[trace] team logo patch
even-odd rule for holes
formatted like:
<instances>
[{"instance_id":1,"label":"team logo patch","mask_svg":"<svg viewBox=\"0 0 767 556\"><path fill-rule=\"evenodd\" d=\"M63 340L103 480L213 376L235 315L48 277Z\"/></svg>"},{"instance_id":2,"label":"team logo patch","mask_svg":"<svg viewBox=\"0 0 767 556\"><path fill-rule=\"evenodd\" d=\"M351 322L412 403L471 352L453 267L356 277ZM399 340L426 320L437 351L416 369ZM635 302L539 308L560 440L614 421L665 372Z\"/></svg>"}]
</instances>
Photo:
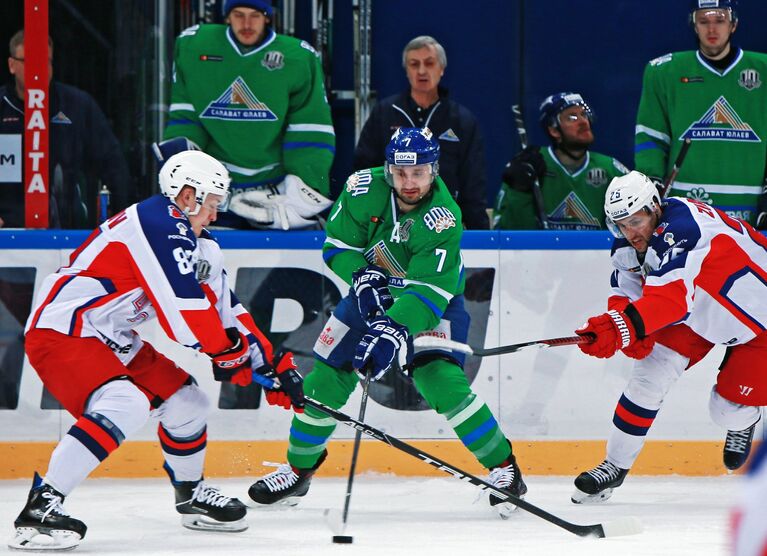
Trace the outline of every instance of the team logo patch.
<instances>
[{"instance_id":1,"label":"team logo patch","mask_svg":"<svg viewBox=\"0 0 767 556\"><path fill-rule=\"evenodd\" d=\"M176 224L176 226L180 234L185 236L188 230L188 227L183 223L180 222Z\"/></svg>"},{"instance_id":2,"label":"team logo patch","mask_svg":"<svg viewBox=\"0 0 767 556\"><path fill-rule=\"evenodd\" d=\"M452 227L456 227L456 218L450 211L450 210L444 207L433 207L423 217L424 222L429 229L439 233Z\"/></svg>"},{"instance_id":3,"label":"team logo patch","mask_svg":"<svg viewBox=\"0 0 767 556\"><path fill-rule=\"evenodd\" d=\"M586 178L587 183L593 187L599 187L607 185L608 181L608 175L605 169L601 168L593 168L588 171Z\"/></svg>"},{"instance_id":4,"label":"team logo patch","mask_svg":"<svg viewBox=\"0 0 767 556\"><path fill-rule=\"evenodd\" d=\"M303 39L300 43L300 47L301 47L309 51L315 55L315 56L319 57L319 53L315 50L313 46Z\"/></svg>"},{"instance_id":5,"label":"team logo patch","mask_svg":"<svg viewBox=\"0 0 767 556\"><path fill-rule=\"evenodd\" d=\"M206 282L210 278L212 265L208 261L204 259L199 259L195 265L195 274L197 281L201 283Z\"/></svg>"},{"instance_id":6,"label":"team logo patch","mask_svg":"<svg viewBox=\"0 0 767 556\"><path fill-rule=\"evenodd\" d=\"M672 60L673 54L669 53L652 60L648 63L652 66L658 66L663 64Z\"/></svg>"},{"instance_id":7,"label":"team logo patch","mask_svg":"<svg viewBox=\"0 0 767 556\"><path fill-rule=\"evenodd\" d=\"M669 233L665 233L663 237L663 241L667 243L668 245L673 246L675 242L675 240L674 236L672 232L667 232Z\"/></svg>"},{"instance_id":8,"label":"team logo patch","mask_svg":"<svg viewBox=\"0 0 767 556\"><path fill-rule=\"evenodd\" d=\"M684 84L693 83L703 83L705 79L701 76L692 76L690 77L684 76L680 78L680 82Z\"/></svg>"},{"instance_id":9,"label":"team logo patch","mask_svg":"<svg viewBox=\"0 0 767 556\"><path fill-rule=\"evenodd\" d=\"M59 111L56 115L51 118L51 123L58 124L72 124L72 121L61 111Z\"/></svg>"},{"instance_id":10,"label":"team logo patch","mask_svg":"<svg viewBox=\"0 0 767 556\"><path fill-rule=\"evenodd\" d=\"M460 142L459 138L451 128L442 133L437 139L452 142Z\"/></svg>"},{"instance_id":11,"label":"team logo patch","mask_svg":"<svg viewBox=\"0 0 767 556\"><path fill-rule=\"evenodd\" d=\"M171 206L168 206L169 215L174 218L180 219L184 219L186 218L184 213L174 205L169 205Z\"/></svg>"},{"instance_id":12,"label":"team logo patch","mask_svg":"<svg viewBox=\"0 0 767 556\"><path fill-rule=\"evenodd\" d=\"M759 72L754 69L744 69L740 74L738 84L742 87L749 91L759 88L762 84Z\"/></svg>"},{"instance_id":13,"label":"team logo patch","mask_svg":"<svg viewBox=\"0 0 767 556\"><path fill-rule=\"evenodd\" d=\"M694 188L689 191L686 196L687 198L705 203L710 205L714 203L713 202L708 192L703 187L697 187L699 188Z\"/></svg>"},{"instance_id":14,"label":"team logo patch","mask_svg":"<svg viewBox=\"0 0 767 556\"><path fill-rule=\"evenodd\" d=\"M274 121L278 119L274 112L265 104L258 100L241 77L237 77L233 83L216 99L210 103L200 116L200 118L230 121Z\"/></svg>"},{"instance_id":15,"label":"team logo patch","mask_svg":"<svg viewBox=\"0 0 767 556\"><path fill-rule=\"evenodd\" d=\"M203 54L199 56L199 60L205 62L222 62L223 60L223 56L217 55L211 55Z\"/></svg>"},{"instance_id":16,"label":"team logo patch","mask_svg":"<svg viewBox=\"0 0 767 556\"><path fill-rule=\"evenodd\" d=\"M381 240L368 249L364 254L365 259L369 262L387 270L390 277L397 277L404 278L406 275L406 271L399 263L386 244L384 240Z\"/></svg>"},{"instance_id":17,"label":"team logo patch","mask_svg":"<svg viewBox=\"0 0 767 556\"><path fill-rule=\"evenodd\" d=\"M718 140L740 142L762 142L759 137L748 123L744 122L725 98L721 96L703 115L698 121L693 123L678 139L682 141L688 138L695 140Z\"/></svg>"},{"instance_id":18,"label":"team logo patch","mask_svg":"<svg viewBox=\"0 0 767 556\"><path fill-rule=\"evenodd\" d=\"M592 215L585 204L574 191L571 191L553 211L549 216L556 229L589 230L601 229L600 221ZM613 219L620 219L620 216L614 215ZM557 226L557 222L562 223Z\"/></svg>"},{"instance_id":19,"label":"team logo patch","mask_svg":"<svg viewBox=\"0 0 767 556\"><path fill-rule=\"evenodd\" d=\"M284 56L282 52L276 51L268 51L264 56L261 63L263 67L264 67L271 71L283 68L284 66Z\"/></svg>"},{"instance_id":20,"label":"team logo patch","mask_svg":"<svg viewBox=\"0 0 767 556\"><path fill-rule=\"evenodd\" d=\"M400 228L400 238L402 242L407 242L409 239L409 235L412 228L415 223L413 219L407 219Z\"/></svg>"},{"instance_id":21,"label":"team logo patch","mask_svg":"<svg viewBox=\"0 0 767 556\"><path fill-rule=\"evenodd\" d=\"M372 175L369 170L363 170L353 174L347 179L346 186L347 192L351 193L353 197L367 193L369 190L369 185L372 181Z\"/></svg>"}]
</instances>

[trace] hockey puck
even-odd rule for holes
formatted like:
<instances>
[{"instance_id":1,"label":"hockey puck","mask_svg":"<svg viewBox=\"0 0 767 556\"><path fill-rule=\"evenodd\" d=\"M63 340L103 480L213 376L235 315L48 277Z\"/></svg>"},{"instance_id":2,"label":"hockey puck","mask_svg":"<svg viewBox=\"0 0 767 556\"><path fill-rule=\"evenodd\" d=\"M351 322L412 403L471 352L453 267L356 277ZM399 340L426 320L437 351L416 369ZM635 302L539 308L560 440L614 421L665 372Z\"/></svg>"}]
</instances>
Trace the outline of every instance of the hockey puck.
<instances>
[{"instance_id":1,"label":"hockey puck","mask_svg":"<svg viewBox=\"0 0 767 556\"><path fill-rule=\"evenodd\" d=\"M333 543L342 544L352 544L353 542L353 538L352 536L340 535L335 535L331 538Z\"/></svg>"}]
</instances>

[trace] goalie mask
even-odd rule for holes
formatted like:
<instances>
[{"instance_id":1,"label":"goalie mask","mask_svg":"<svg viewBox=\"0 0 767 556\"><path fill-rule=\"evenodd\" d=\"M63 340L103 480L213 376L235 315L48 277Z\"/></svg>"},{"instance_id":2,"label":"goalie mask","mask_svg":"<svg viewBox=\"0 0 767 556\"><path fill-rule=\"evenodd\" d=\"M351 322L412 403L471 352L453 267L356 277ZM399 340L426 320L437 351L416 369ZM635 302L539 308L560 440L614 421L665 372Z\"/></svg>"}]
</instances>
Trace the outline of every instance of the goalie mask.
<instances>
[{"instance_id":1,"label":"goalie mask","mask_svg":"<svg viewBox=\"0 0 767 556\"><path fill-rule=\"evenodd\" d=\"M185 185L194 188L197 205L194 210L186 212L189 216L197 215L209 194L221 196L221 200L217 208L218 211L226 211L228 206L230 177L225 167L216 159L200 151L191 150L178 153L170 157L161 168L159 175L159 185L162 194L174 202Z\"/></svg>"},{"instance_id":2,"label":"goalie mask","mask_svg":"<svg viewBox=\"0 0 767 556\"><path fill-rule=\"evenodd\" d=\"M660 195L654 183L645 175L636 171L632 171L625 175L613 178L606 191L604 208L606 216L606 224L612 235L618 238L624 237L615 222L628 217L642 210L652 213L655 209L660 207Z\"/></svg>"},{"instance_id":3,"label":"goalie mask","mask_svg":"<svg viewBox=\"0 0 767 556\"><path fill-rule=\"evenodd\" d=\"M401 127L395 132L385 150L385 179L390 186L394 188L394 181L391 167L398 166L409 166L428 165L433 180L438 176L438 161L440 153L439 143L428 128L417 128Z\"/></svg>"}]
</instances>

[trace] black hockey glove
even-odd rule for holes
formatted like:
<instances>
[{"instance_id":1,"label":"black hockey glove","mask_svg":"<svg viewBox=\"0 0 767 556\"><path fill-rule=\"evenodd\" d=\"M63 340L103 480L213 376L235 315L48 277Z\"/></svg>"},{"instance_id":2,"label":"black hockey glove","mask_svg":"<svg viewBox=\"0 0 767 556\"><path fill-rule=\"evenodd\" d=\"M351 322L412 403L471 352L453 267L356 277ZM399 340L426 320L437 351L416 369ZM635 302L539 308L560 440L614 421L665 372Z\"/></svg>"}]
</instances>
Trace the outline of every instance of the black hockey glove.
<instances>
[{"instance_id":1,"label":"black hockey glove","mask_svg":"<svg viewBox=\"0 0 767 556\"><path fill-rule=\"evenodd\" d=\"M369 265L354 272L352 276L352 288L357 298L359 313L368 325L374 317L384 314L393 304L393 298L388 287L388 277L383 269L374 265Z\"/></svg>"},{"instance_id":2,"label":"black hockey glove","mask_svg":"<svg viewBox=\"0 0 767 556\"><path fill-rule=\"evenodd\" d=\"M285 352L274 357L274 365L262 367L255 372L272 379L277 379L279 384L275 389L265 391L266 400L271 405L277 405L289 410L292 405L297 413L304 412L305 400L303 389L303 377L299 374L292 352Z\"/></svg>"},{"instance_id":3,"label":"black hockey glove","mask_svg":"<svg viewBox=\"0 0 767 556\"><path fill-rule=\"evenodd\" d=\"M528 146L517 154L506 166L502 176L502 180L515 190L526 193L530 193L536 178L541 185L546 171L546 164L540 152L540 148L536 146Z\"/></svg>"}]
</instances>

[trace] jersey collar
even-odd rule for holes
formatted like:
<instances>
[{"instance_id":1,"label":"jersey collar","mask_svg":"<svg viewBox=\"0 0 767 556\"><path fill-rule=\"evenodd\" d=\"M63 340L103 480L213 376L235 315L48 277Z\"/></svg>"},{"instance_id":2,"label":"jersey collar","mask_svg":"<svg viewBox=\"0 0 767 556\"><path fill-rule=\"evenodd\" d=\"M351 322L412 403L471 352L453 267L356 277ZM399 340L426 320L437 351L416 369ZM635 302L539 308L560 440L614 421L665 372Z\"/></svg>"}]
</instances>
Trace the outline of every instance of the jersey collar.
<instances>
[{"instance_id":1,"label":"jersey collar","mask_svg":"<svg viewBox=\"0 0 767 556\"><path fill-rule=\"evenodd\" d=\"M235 52L239 55L244 57L252 55L260 51L273 42L276 38L277 34L270 27L268 34L260 45L247 52L242 52L239 43L234 36L230 27L227 26L226 33L226 37Z\"/></svg>"},{"instance_id":2,"label":"jersey collar","mask_svg":"<svg viewBox=\"0 0 767 556\"><path fill-rule=\"evenodd\" d=\"M731 63L728 67L721 71L712 66L701 53L700 50L696 50L696 56L698 60L705 68L713 73L718 76L725 76L739 63L743 56L743 50L738 47L733 47L737 49L737 55L733 59Z\"/></svg>"}]
</instances>

